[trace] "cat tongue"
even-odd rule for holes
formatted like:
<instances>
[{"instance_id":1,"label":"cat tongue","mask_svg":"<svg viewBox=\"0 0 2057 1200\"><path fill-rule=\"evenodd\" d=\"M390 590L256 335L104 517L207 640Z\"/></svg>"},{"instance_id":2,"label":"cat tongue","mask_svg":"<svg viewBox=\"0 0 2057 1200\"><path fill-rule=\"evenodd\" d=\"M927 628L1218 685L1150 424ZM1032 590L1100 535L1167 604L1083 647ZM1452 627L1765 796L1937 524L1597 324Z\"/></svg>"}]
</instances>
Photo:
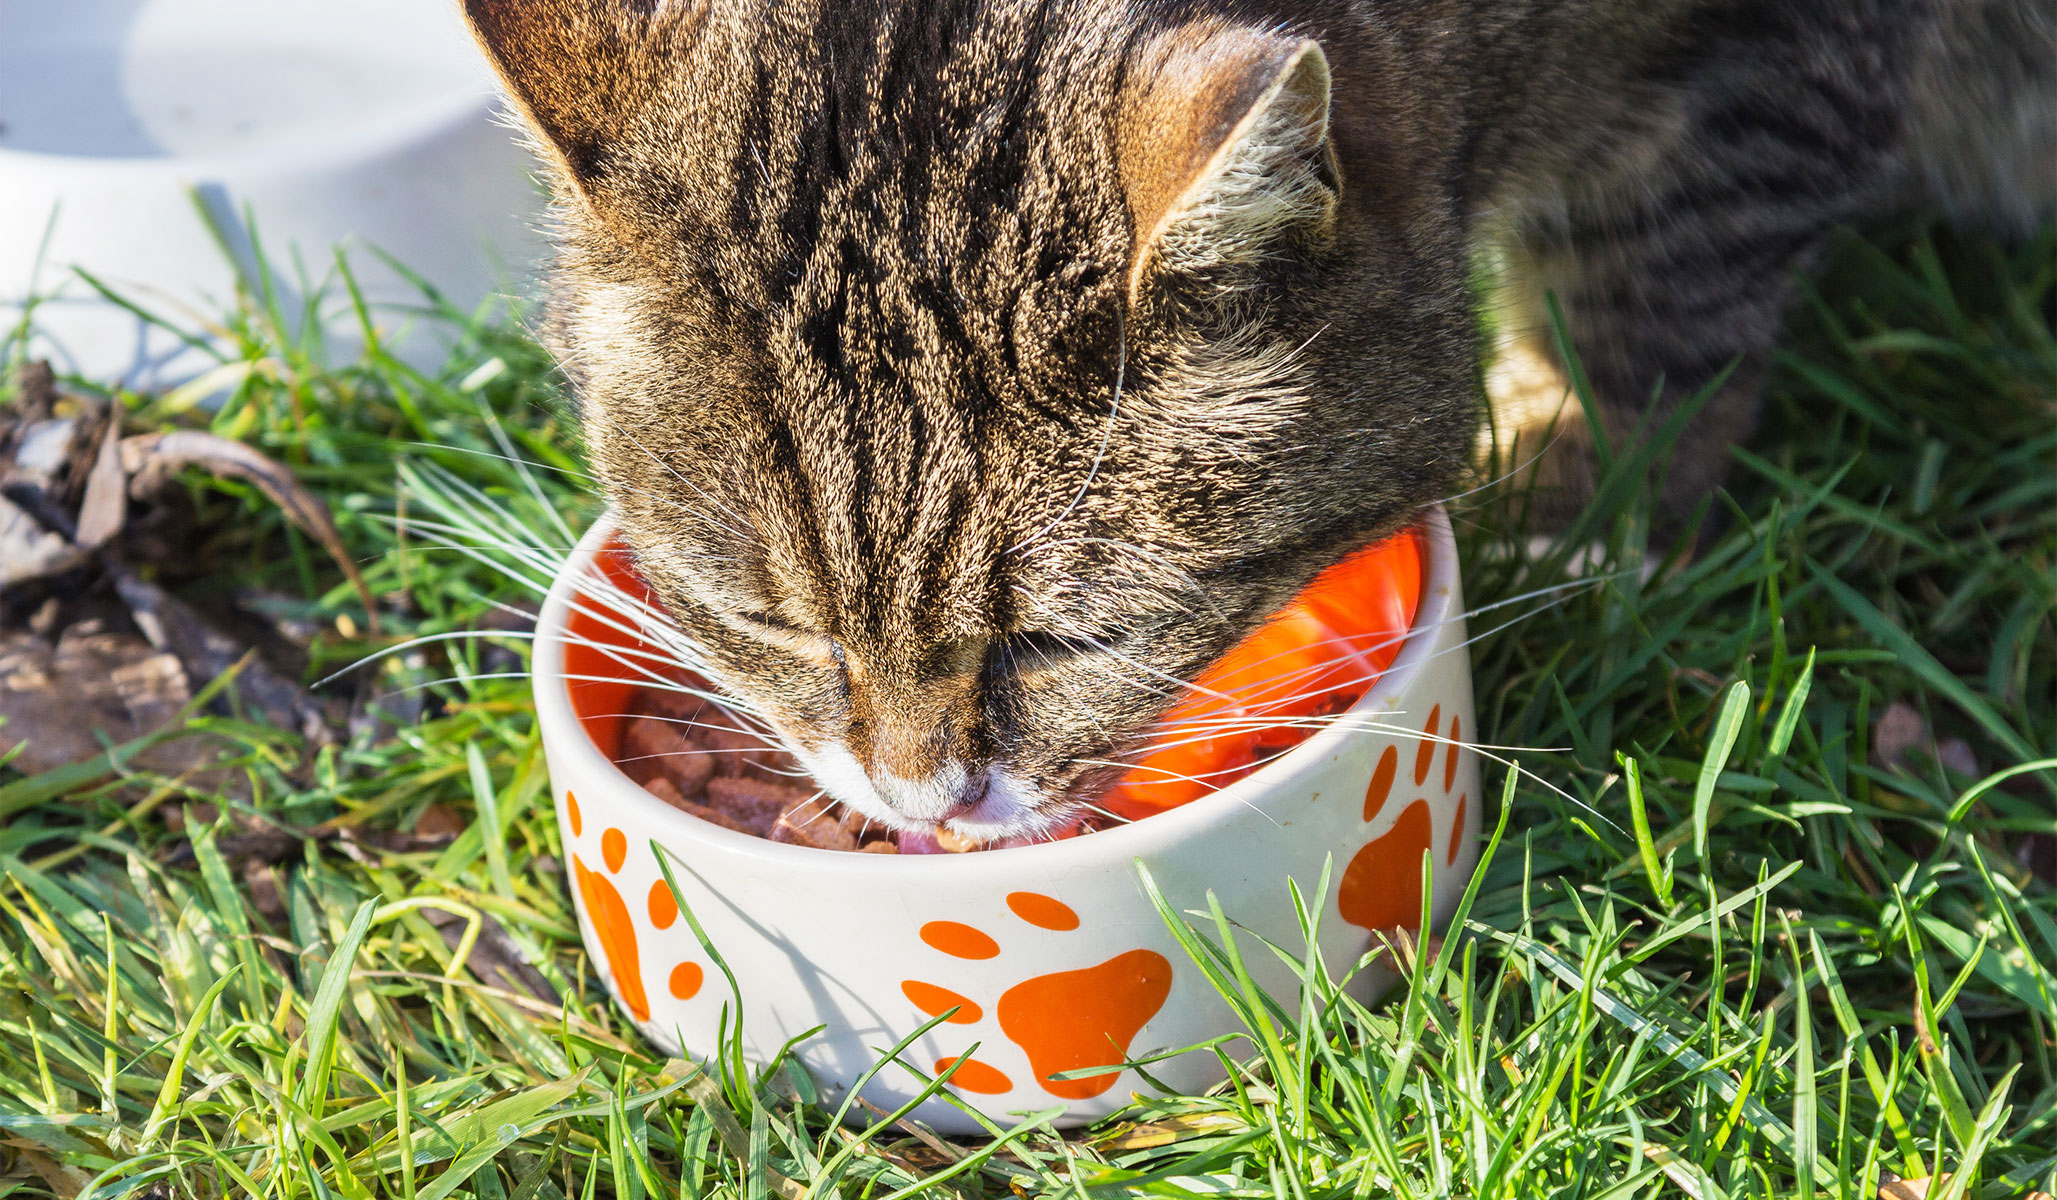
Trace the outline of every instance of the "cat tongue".
<instances>
[{"instance_id":1,"label":"cat tongue","mask_svg":"<svg viewBox=\"0 0 2057 1200\"><path fill-rule=\"evenodd\" d=\"M902 831L896 836L901 854L940 854L949 853L932 834L918 831Z\"/></svg>"}]
</instances>

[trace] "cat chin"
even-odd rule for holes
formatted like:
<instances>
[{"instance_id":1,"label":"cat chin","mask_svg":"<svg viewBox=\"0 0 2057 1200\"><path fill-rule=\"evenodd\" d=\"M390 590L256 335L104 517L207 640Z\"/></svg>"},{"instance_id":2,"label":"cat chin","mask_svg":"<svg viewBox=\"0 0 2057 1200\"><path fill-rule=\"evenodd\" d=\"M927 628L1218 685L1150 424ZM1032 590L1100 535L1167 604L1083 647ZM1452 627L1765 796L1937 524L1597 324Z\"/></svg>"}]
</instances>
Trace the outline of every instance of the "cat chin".
<instances>
[{"instance_id":1,"label":"cat chin","mask_svg":"<svg viewBox=\"0 0 2057 1200\"><path fill-rule=\"evenodd\" d=\"M945 828L960 837L988 845L1016 845L1048 839L1077 821L1076 807L1067 803L1052 804L1038 788L1000 767L989 768L985 793L968 811L946 816L941 811L932 817L905 811L885 801L865 770L843 746L831 744L814 750L793 749L794 756L832 798L872 821L899 832L933 835Z\"/></svg>"},{"instance_id":2,"label":"cat chin","mask_svg":"<svg viewBox=\"0 0 2057 1200\"><path fill-rule=\"evenodd\" d=\"M1068 803L1052 803L1038 788L997 766L988 771L988 785L985 796L967 812L944 822L954 833L990 846L1020 845L1049 839L1076 822L1076 807Z\"/></svg>"}]
</instances>

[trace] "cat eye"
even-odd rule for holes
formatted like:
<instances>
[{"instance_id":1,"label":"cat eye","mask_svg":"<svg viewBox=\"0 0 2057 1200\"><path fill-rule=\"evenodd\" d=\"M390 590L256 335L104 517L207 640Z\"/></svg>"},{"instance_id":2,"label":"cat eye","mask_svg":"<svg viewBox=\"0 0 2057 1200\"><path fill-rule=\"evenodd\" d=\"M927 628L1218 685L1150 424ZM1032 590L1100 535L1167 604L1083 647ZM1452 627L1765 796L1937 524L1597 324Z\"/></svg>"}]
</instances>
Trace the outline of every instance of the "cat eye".
<instances>
[{"instance_id":1,"label":"cat eye","mask_svg":"<svg viewBox=\"0 0 2057 1200\"><path fill-rule=\"evenodd\" d=\"M726 623L761 640L785 646L817 659L825 659L839 669L845 666L845 655L842 645L831 637L803 629L761 611L730 611L722 614Z\"/></svg>"},{"instance_id":2,"label":"cat eye","mask_svg":"<svg viewBox=\"0 0 2057 1200\"><path fill-rule=\"evenodd\" d=\"M757 635L778 638L814 636L767 613L760 611L731 610L721 613L722 617L729 623Z\"/></svg>"}]
</instances>

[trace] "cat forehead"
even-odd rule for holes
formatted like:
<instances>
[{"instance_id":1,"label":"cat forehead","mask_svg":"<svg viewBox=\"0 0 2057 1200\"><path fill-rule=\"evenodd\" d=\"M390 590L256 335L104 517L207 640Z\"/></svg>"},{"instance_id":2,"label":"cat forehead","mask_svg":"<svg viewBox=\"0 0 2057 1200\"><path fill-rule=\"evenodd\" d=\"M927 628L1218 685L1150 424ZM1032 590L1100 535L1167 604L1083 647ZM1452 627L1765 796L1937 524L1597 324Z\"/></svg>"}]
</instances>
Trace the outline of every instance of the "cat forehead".
<instances>
[{"instance_id":1,"label":"cat forehead","mask_svg":"<svg viewBox=\"0 0 2057 1200\"><path fill-rule=\"evenodd\" d=\"M882 0L861 5L775 5L717 2L684 48L631 60L629 94L646 100L605 127L606 139L584 162L587 202L567 205L570 231L619 264L640 259L696 291L714 308L741 317L775 315L789 308L795 291L824 276L922 284L970 308L986 307L993 286L1104 257L1107 272L1124 266L1128 221L1112 161L1110 121L1118 98L1122 42L1083 26L1073 4L994 4L962 0Z\"/></svg>"},{"instance_id":2,"label":"cat forehead","mask_svg":"<svg viewBox=\"0 0 2057 1200\"><path fill-rule=\"evenodd\" d=\"M588 334L605 349L591 356L587 424L597 460L622 501L649 509L645 527L701 556L691 568L741 596L814 597L822 620L832 613L940 612L953 627L990 625L1024 596L1055 612L1089 609L1103 596L1133 605L1181 578L1204 572L1232 548L1257 546L1267 525L1236 526L1284 473L1269 469L1294 450L1302 405L1293 342L1265 336L1149 347L1150 364L1074 354L1069 362L1025 371L1026 351L1010 363L981 362L974 353L916 346L880 351L874 327L846 314L811 345L718 346L707 339L655 346L664 322L606 309L587 318ZM611 301L631 311L642 301L616 288Z\"/></svg>"}]
</instances>

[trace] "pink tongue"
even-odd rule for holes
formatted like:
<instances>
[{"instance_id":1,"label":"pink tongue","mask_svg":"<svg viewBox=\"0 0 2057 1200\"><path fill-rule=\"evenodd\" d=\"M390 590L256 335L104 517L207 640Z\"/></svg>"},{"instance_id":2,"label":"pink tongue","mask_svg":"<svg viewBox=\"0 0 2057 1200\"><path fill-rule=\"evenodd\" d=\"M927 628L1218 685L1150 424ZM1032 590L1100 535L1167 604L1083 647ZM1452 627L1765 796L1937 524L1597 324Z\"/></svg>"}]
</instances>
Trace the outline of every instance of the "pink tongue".
<instances>
[{"instance_id":1,"label":"pink tongue","mask_svg":"<svg viewBox=\"0 0 2057 1200\"><path fill-rule=\"evenodd\" d=\"M938 854L947 853L932 834L915 831L903 831L898 834L897 839L900 852L904 854Z\"/></svg>"}]
</instances>

